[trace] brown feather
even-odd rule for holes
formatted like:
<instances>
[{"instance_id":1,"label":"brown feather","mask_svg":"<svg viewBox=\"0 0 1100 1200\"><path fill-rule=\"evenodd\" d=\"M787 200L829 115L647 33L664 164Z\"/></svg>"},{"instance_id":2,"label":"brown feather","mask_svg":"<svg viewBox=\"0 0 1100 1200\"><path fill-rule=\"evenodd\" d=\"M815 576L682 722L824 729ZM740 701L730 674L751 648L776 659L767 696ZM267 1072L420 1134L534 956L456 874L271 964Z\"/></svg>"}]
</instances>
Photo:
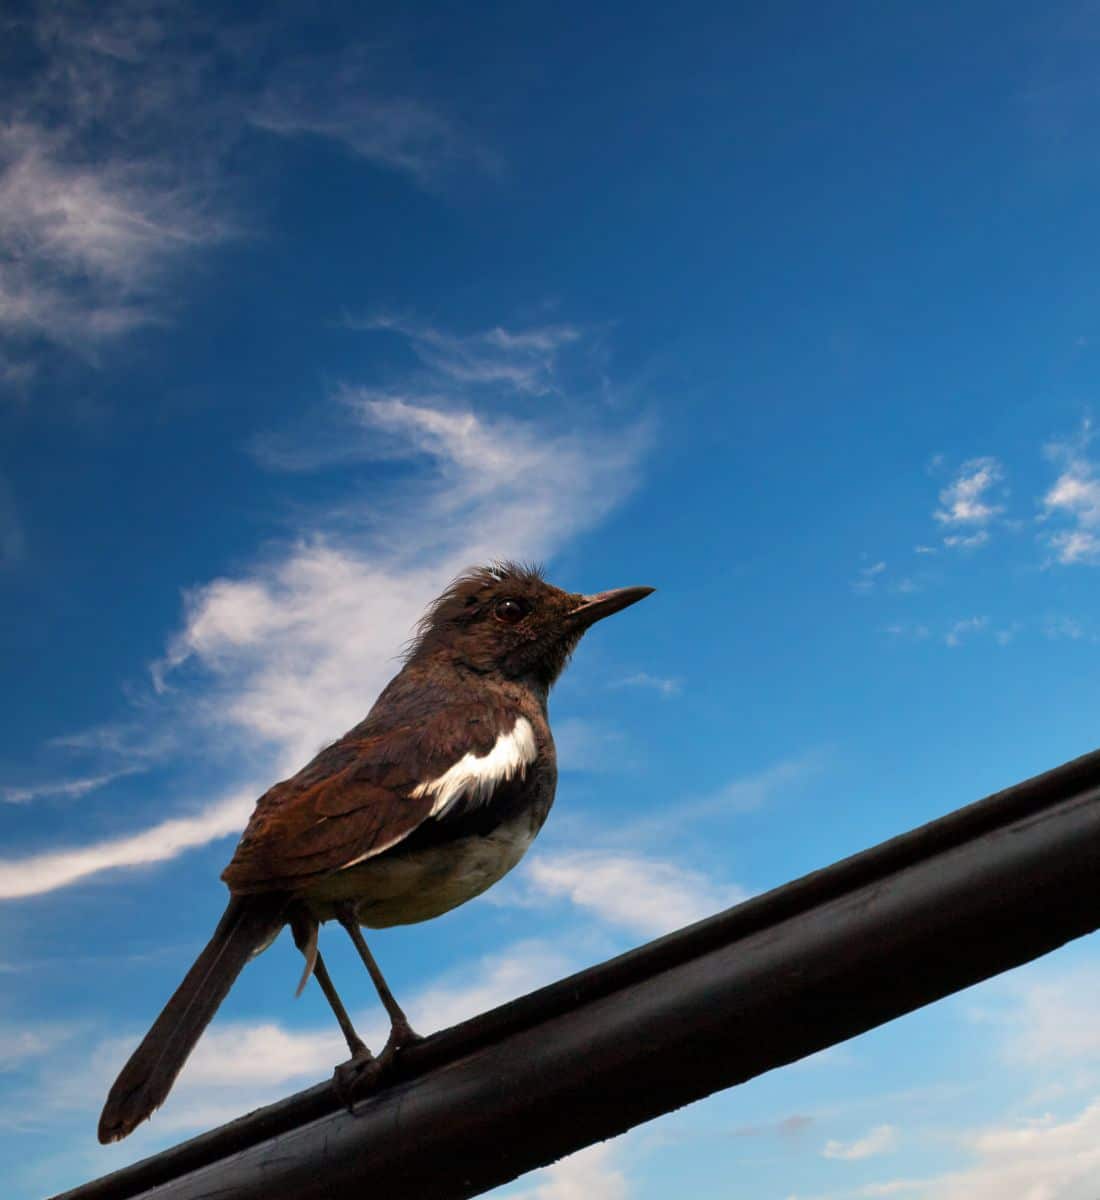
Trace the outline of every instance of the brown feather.
<instances>
[{"instance_id":1,"label":"brown feather","mask_svg":"<svg viewBox=\"0 0 1100 1200\"><path fill-rule=\"evenodd\" d=\"M417 726L405 725L367 737L362 725L322 752L296 775L272 787L261 799L222 878L235 894L285 890L298 891L319 876L340 870L350 862L382 852L414 832L430 815L434 799L428 794L413 798L416 785L439 776L467 753L486 754L515 720L510 714L485 710L485 706L443 709Z\"/></svg>"}]
</instances>

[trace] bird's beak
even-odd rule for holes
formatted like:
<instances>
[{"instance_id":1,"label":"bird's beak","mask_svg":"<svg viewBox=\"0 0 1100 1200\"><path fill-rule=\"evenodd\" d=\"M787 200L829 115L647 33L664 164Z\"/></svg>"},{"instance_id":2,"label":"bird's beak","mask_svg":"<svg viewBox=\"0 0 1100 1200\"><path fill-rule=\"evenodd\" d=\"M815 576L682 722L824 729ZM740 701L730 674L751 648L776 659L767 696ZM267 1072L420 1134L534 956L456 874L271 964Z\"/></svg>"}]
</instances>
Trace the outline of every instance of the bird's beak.
<instances>
[{"instance_id":1,"label":"bird's beak","mask_svg":"<svg viewBox=\"0 0 1100 1200\"><path fill-rule=\"evenodd\" d=\"M583 597L580 605L568 614L567 622L570 629L584 630L599 620L623 609L650 595L656 589L649 587L628 587L603 592Z\"/></svg>"}]
</instances>

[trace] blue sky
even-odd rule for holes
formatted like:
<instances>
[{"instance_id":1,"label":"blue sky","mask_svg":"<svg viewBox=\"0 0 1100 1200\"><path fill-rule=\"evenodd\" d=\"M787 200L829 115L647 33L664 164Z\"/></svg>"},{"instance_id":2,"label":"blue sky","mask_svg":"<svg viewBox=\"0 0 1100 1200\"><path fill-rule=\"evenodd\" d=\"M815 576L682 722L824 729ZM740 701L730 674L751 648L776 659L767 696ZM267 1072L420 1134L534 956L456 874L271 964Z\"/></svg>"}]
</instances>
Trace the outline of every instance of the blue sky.
<instances>
[{"instance_id":1,"label":"blue sky","mask_svg":"<svg viewBox=\"0 0 1100 1200\"><path fill-rule=\"evenodd\" d=\"M255 796L365 714L426 601L465 564L507 554L545 560L551 579L578 591L648 583L657 595L590 634L552 699L563 770L553 817L526 862L494 892L432 924L377 934L374 948L417 1025L435 1029L920 823L1098 745L1100 446L1093 427L1099 345L1097 226L1100 12L1094 4L557 6L336 5L201 6L137 4L8 6L0 51L0 642L7 703L0 743L0 1160L16 1200L66 1188L324 1077L344 1047L319 997L292 998L300 967L286 937L247 969L161 1112L122 1146L98 1147L93 1131L106 1086L211 931L225 899L218 877ZM1092 1200L1100 1184L1100 952L1091 940L519 1181L501 1194L525 1200L704 1198L831 1200L876 1196ZM324 951L361 1024L378 1041L384 1023L342 938L326 932Z\"/></svg>"}]
</instances>

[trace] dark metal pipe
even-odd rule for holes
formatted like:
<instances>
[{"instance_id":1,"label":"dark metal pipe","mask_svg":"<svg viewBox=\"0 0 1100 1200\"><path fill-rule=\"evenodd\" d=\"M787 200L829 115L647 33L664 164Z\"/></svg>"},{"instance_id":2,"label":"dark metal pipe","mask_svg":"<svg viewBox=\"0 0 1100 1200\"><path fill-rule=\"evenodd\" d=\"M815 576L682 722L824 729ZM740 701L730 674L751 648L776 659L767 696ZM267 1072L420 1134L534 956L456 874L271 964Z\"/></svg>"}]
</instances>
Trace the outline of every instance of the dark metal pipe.
<instances>
[{"instance_id":1,"label":"dark metal pipe","mask_svg":"<svg viewBox=\"0 0 1100 1200\"><path fill-rule=\"evenodd\" d=\"M56 1198L60 1200L270 1200L344 1200L461 1200L653 1117L838 1042L1045 953L1100 926L1100 758L1097 752L455 1027L403 1052L392 1084L347 1113L326 1083Z\"/></svg>"}]
</instances>

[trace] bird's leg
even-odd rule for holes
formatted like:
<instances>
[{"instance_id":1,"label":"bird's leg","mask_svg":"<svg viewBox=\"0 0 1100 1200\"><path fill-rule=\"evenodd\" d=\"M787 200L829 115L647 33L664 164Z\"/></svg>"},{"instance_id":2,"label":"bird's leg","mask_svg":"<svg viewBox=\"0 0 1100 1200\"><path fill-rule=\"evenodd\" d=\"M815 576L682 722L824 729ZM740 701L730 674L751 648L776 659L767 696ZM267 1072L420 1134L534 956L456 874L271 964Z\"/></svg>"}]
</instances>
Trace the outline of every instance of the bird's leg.
<instances>
[{"instance_id":1,"label":"bird's leg","mask_svg":"<svg viewBox=\"0 0 1100 1200\"><path fill-rule=\"evenodd\" d=\"M338 994L317 947L317 923L313 918L299 911L291 917L291 927L296 945L306 958L307 974L310 967L328 1002L346 1039L351 1055L349 1062L340 1064L335 1068L334 1077L337 1091L350 1109L353 1102L352 1088L367 1068L376 1062L370 1050L358 1035Z\"/></svg>"},{"instance_id":2,"label":"bird's leg","mask_svg":"<svg viewBox=\"0 0 1100 1200\"><path fill-rule=\"evenodd\" d=\"M360 955L370 975L381 1001L391 1019L391 1032L379 1059L380 1065L388 1064L394 1053L402 1047L422 1040L411 1027L406 1016L394 997L362 935L354 903L342 902L335 907L335 915L347 932Z\"/></svg>"}]
</instances>

